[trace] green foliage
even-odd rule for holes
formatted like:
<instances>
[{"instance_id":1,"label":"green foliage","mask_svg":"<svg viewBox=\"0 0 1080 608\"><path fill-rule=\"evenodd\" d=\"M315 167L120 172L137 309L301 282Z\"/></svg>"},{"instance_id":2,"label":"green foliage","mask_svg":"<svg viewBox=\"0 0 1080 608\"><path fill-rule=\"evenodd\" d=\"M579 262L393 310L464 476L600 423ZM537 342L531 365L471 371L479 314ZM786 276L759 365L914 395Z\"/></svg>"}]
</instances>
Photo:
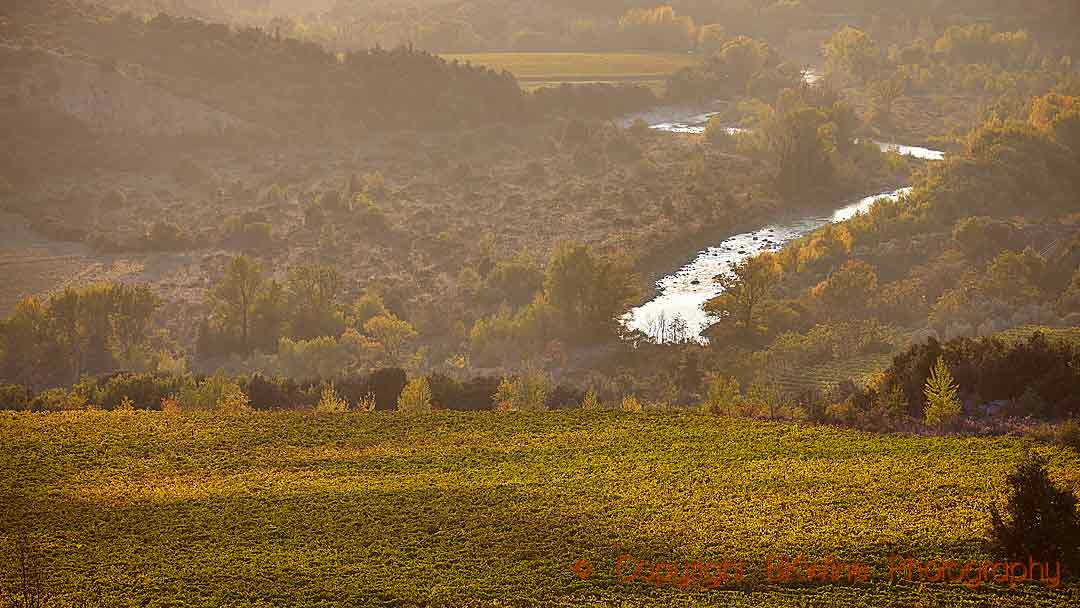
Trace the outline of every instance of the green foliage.
<instances>
[{"instance_id":1,"label":"green foliage","mask_svg":"<svg viewBox=\"0 0 1080 608\"><path fill-rule=\"evenodd\" d=\"M263 280L261 269L256 262L245 256L236 256L230 260L226 267L224 276L212 292L213 304L223 331L227 334L238 336L241 352L249 352L252 320L254 315L254 309Z\"/></svg>"},{"instance_id":2,"label":"green foliage","mask_svg":"<svg viewBox=\"0 0 1080 608\"><path fill-rule=\"evenodd\" d=\"M558 246L549 263L544 282L545 299L558 313L563 337L579 342L599 339L612 334L617 323L616 317L623 312L636 293L637 283L630 261L624 257L602 258L595 255L584 245L564 242Z\"/></svg>"},{"instance_id":3,"label":"green foliage","mask_svg":"<svg viewBox=\"0 0 1080 608\"><path fill-rule=\"evenodd\" d=\"M942 357L939 357L936 364L932 369L924 387L924 394L926 401L924 413L925 420L928 425L939 428L947 426L956 420L961 412L961 405L957 394L959 389Z\"/></svg>"},{"instance_id":4,"label":"green foliage","mask_svg":"<svg viewBox=\"0 0 1080 608\"><path fill-rule=\"evenodd\" d=\"M83 375L113 371L122 365L138 364L135 369L148 364L149 345L152 338L152 318L159 305L158 298L145 286L132 286L117 283L89 285L79 288L68 287L54 294L44 303L32 298L25 299L18 304L12 315L0 321L0 377L25 384L42 385L71 384Z\"/></svg>"},{"instance_id":5,"label":"green foliage","mask_svg":"<svg viewBox=\"0 0 1080 608\"><path fill-rule=\"evenodd\" d=\"M200 381L186 383L175 396L182 411L215 411L231 414L242 413L250 411L250 400L236 381L223 375L215 375Z\"/></svg>"},{"instance_id":6,"label":"green foliage","mask_svg":"<svg viewBox=\"0 0 1080 608\"><path fill-rule=\"evenodd\" d=\"M858 260L849 260L842 267L831 274L811 290L810 295L816 302L823 317L848 319L859 315L860 311L865 310L866 303L876 291L879 286L875 267Z\"/></svg>"}]
</instances>

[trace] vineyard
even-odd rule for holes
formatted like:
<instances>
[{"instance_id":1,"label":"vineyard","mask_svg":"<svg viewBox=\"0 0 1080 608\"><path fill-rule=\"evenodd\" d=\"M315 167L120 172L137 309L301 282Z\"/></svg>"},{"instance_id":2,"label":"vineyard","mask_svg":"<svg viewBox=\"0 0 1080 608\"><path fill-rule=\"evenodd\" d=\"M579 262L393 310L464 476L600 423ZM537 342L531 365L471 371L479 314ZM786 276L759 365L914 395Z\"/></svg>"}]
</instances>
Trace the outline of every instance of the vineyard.
<instances>
[{"instance_id":1,"label":"vineyard","mask_svg":"<svg viewBox=\"0 0 1080 608\"><path fill-rule=\"evenodd\" d=\"M836 361L829 361L820 365L809 367L793 367L779 370L770 377L771 382L786 394L798 394L811 389L825 390L844 381L849 380L865 385L875 375L885 370L892 362L893 354L872 354Z\"/></svg>"},{"instance_id":2,"label":"vineyard","mask_svg":"<svg viewBox=\"0 0 1080 608\"><path fill-rule=\"evenodd\" d=\"M444 59L485 66L512 73L527 90L543 86L554 86L564 83L612 82L644 84L658 90L662 88L665 78L681 69L697 64L701 58L690 54L658 53L570 53L539 52L535 53L487 53L443 54Z\"/></svg>"},{"instance_id":3,"label":"vineyard","mask_svg":"<svg viewBox=\"0 0 1080 608\"><path fill-rule=\"evenodd\" d=\"M985 561L989 505L1002 497L1006 474L1022 456L1023 442L1014 439L883 436L847 430L683 414L592 412L565 413L400 415L267 413L236 417L129 412L74 412L46 415L0 415L0 467L2 564L12 564L13 536L26 533L57 606L481 606L570 605L671 606L1078 606L1080 585L1066 576L1058 589L1036 581L1016 586L989 582L974 589L955 583L888 582L888 559L893 553L920 560ZM862 564L865 580L775 582L765 575L769 555ZM670 564L743 564L743 577L709 586L665 574ZM1045 447L1057 482L1080 488L1080 460L1074 452Z\"/></svg>"},{"instance_id":4,"label":"vineyard","mask_svg":"<svg viewBox=\"0 0 1080 608\"><path fill-rule=\"evenodd\" d=\"M1035 331L1041 331L1051 342L1056 341L1062 341L1075 344L1080 342L1080 327L1054 328L1033 325L1024 326L1005 331L999 334L999 337L1007 342L1020 342L1028 340Z\"/></svg>"}]
</instances>

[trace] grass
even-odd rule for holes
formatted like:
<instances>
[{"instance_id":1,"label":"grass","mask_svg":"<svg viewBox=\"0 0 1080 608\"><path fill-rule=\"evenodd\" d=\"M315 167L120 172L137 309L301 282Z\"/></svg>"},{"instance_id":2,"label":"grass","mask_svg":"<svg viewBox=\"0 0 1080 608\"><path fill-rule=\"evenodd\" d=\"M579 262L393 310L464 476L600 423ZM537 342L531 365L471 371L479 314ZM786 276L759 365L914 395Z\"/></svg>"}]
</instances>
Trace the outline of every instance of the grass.
<instances>
[{"instance_id":1,"label":"grass","mask_svg":"<svg viewBox=\"0 0 1080 608\"><path fill-rule=\"evenodd\" d=\"M597 81L605 82L618 81L657 81L683 68L695 65L701 61L700 57L690 54L662 53L568 53L541 52L537 53L487 53L443 54L442 58L486 66L513 73L522 83L546 82L551 83Z\"/></svg>"},{"instance_id":2,"label":"grass","mask_svg":"<svg viewBox=\"0 0 1080 608\"><path fill-rule=\"evenodd\" d=\"M1080 599L1080 585L1067 579L1062 588L989 586L974 591L956 584L888 584L886 560L893 552L923 559L983 560L988 506L1003 493L1005 475L1022 455L1022 443L1013 439L886 437L846 430L683 414L579 412L530 414L446 414L417 418L383 414L319 416L291 413L256 414L245 418L134 412L76 412L46 415L0 414L0 490L6 498L0 517L5 552L15 529L29 527L61 605L114 606L607 606L1061 606ZM648 562L738 559L748 562L744 584L709 591L617 581L613 565L623 552ZM873 572L869 584L770 585L762 573L769 553L865 562ZM1075 453L1047 448L1055 477L1075 488L1080 484L1080 462ZM582 581L569 567L580 558L590 560L594 574Z\"/></svg>"}]
</instances>

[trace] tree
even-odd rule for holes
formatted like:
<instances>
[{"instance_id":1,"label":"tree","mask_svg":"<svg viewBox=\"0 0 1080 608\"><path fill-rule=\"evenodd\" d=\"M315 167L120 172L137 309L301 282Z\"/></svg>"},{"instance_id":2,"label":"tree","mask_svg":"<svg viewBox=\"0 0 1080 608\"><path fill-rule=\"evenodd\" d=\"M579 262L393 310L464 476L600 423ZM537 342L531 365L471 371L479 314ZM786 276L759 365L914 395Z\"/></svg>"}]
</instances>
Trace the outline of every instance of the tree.
<instances>
[{"instance_id":1,"label":"tree","mask_svg":"<svg viewBox=\"0 0 1080 608\"><path fill-rule=\"evenodd\" d=\"M823 110L806 106L786 112L772 112L765 123L764 133L769 150L776 158L779 170L775 179L778 192L785 196L801 195L830 186L833 180L835 171L822 135L831 129L825 128L830 124L829 115Z\"/></svg>"},{"instance_id":2,"label":"tree","mask_svg":"<svg viewBox=\"0 0 1080 608\"><path fill-rule=\"evenodd\" d=\"M877 291L878 281L874 267L862 261L853 259L847 262L811 290L811 295L820 305L825 316L831 318L849 318L861 311L865 311L870 298Z\"/></svg>"},{"instance_id":3,"label":"tree","mask_svg":"<svg viewBox=\"0 0 1080 608\"><path fill-rule=\"evenodd\" d=\"M984 294L1017 304L1033 303L1042 300L1042 283L1046 273L1046 260L1037 252L1030 247L1021 252L1005 251L998 255L987 267L985 283L980 288Z\"/></svg>"},{"instance_id":4,"label":"tree","mask_svg":"<svg viewBox=\"0 0 1080 608\"><path fill-rule=\"evenodd\" d=\"M637 282L630 261L624 257L602 258L593 255L585 245L573 243L561 243L557 248L548 266L544 284L545 299L558 313L566 336L579 341L593 339L613 332L617 315L623 311L635 294Z\"/></svg>"},{"instance_id":5,"label":"tree","mask_svg":"<svg viewBox=\"0 0 1080 608\"><path fill-rule=\"evenodd\" d=\"M407 382L398 399L397 406L398 411L411 414L417 414L430 413L432 410L432 393L427 378L423 376L417 376Z\"/></svg>"},{"instance_id":6,"label":"tree","mask_svg":"<svg viewBox=\"0 0 1080 608\"><path fill-rule=\"evenodd\" d=\"M408 322L397 317L392 313L388 312L368 320L363 327L364 332L379 343L382 346L387 365L400 365L404 348L419 336L414 328Z\"/></svg>"},{"instance_id":7,"label":"tree","mask_svg":"<svg viewBox=\"0 0 1080 608\"><path fill-rule=\"evenodd\" d=\"M931 371L924 388L924 394L926 401L924 413L925 420L928 425L940 428L952 423L961 413L961 406L958 396L958 387L944 361L944 357L939 357Z\"/></svg>"},{"instance_id":8,"label":"tree","mask_svg":"<svg viewBox=\"0 0 1080 608\"><path fill-rule=\"evenodd\" d=\"M343 316L337 306L337 298L342 286L341 275L334 269L327 266L312 265L296 268L290 273L287 287L291 314L289 325L291 337L295 339L307 339L325 336L338 336L345 329Z\"/></svg>"},{"instance_id":9,"label":"tree","mask_svg":"<svg viewBox=\"0 0 1080 608\"><path fill-rule=\"evenodd\" d=\"M737 263L731 263L730 272L715 278L723 290L721 295L706 303L705 311L718 316L723 320L731 319L736 326L747 332L754 332L758 330L758 320L762 306L770 300L772 291L781 278L781 270L774 254L766 252Z\"/></svg>"},{"instance_id":10,"label":"tree","mask_svg":"<svg viewBox=\"0 0 1080 608\"><path fill-rule=\"evenodd\" d=\"M843 71L861 81L867 81L883 66L883 55L880 49L870 36L861 30L848 26L837 31L833 36L824 46L824 53L830 68L835 71Z\"/></svg>"},{"instance_id":11,"label":"tree","mask_svg":"<svg viewBox=\"0 0 1080 608\"><path fill-rule=\"evenodd\" d=\"M249 352L249 338L254 307L259 289L262 284L261 271L257 263L245 256L240 255L233 258L226 267L225 275L212 292L218 314L226 331L232 331L239 335L242 352Z\"/></svg>"},{"instance_id":12,"label":"tree","mask_svg":"<svg viewBox=\"0 0 1080 608\"><path fill-rule=\"evenodd\" d=\"M1030 121L1034 127L1051 136L1060 144L1067 147L1080 159L1080 97L1063 95L1051 93L1034 101L1031 112Z\"/></svg>"},{"instance_id":13,"label":"tree","mask_svg":"<svg viewBox=\"0 0 1080 608\"><path fill-rule=\"evenodd\" d=\"M1032 557L1049 562L1061 561L1067 569L1075 566L1080 556L1080 519L1077 514L1077 497L1072 491L1056 487L1046 471L1045 460L1040 456L1028 456L1007 479L1011 490L1004 516L995 506L991 507L992 536L995 552L1004 558L1025 559Z\"/></svg>"}]
</instances>

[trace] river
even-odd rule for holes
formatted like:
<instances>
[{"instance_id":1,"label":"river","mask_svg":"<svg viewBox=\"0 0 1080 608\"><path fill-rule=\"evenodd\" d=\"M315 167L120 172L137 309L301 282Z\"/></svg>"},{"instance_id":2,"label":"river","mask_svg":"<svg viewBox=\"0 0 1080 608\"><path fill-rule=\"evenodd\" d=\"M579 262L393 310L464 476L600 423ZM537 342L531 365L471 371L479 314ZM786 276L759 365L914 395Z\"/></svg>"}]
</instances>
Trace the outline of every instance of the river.
<instances>
[{"instance_id":1,"label":"river","mask_svg":"<svg viewBox=\"0 0 1080 608\"><path fill-rule=\"evenodd\" d=\"M903 189L879 193L859 200L846 202L830 215L814 216L768 225L754 231L734 235L703 251L681 268L657 281L657 294L653 299L629 311L621 320L627 329L638 330L658 341L672 341L689 340L706 343L703 332L716 321L703 310L703 304L723 292L713 278L728 271L730 265L762 252L779 250L787 243L830 223L843 221L869 209L875 202L883 198L895 199L911 189ZM683 110L681 116L677 114L650 121L650 129L670 133L702 133L713 113ZM884 150L927 160L942 160L945 154L940 151L888 142L875 142ZM732 127L729 131L738 132L743 130Z\"/></svg>"}]
</instances>

